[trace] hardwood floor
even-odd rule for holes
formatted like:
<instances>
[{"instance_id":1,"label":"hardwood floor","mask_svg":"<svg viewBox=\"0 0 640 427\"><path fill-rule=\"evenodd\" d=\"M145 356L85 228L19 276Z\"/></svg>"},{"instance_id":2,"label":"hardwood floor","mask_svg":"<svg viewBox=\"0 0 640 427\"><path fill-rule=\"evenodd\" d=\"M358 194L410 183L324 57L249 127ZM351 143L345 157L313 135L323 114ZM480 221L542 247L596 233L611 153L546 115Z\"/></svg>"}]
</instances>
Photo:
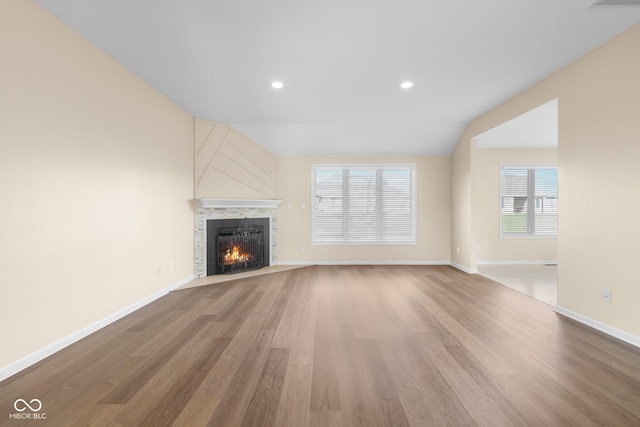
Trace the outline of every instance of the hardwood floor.
<instances>
[{"instance_id":1,"label":"hardwood floor","mask_svg":"<svg viewBox=\"0 0 640 427\"><path fill-rule=\"evenodd\" d=\"M557 306L557 279L558 269L557 265L541 264L528 265L524 264L504 264L500 265L478 265L479 274L503 285L511 288L547 304L553 307Z\"/></svg>"},{"instance_id":2,"label":"hardwood floor","mask_svg":"<svg viewBox=\"0 0 640 427\"><path fill-rule=\"evenodd\" d=\"M0 425L95 426L421 426L640 426L640 350L555 314L549 306L477 275L472 277L447 266L317 266L176 291L12 377L0 384ZM40 399L46 420L19 420L9 418L17 399Z\"/></svg>"}]
</instances>

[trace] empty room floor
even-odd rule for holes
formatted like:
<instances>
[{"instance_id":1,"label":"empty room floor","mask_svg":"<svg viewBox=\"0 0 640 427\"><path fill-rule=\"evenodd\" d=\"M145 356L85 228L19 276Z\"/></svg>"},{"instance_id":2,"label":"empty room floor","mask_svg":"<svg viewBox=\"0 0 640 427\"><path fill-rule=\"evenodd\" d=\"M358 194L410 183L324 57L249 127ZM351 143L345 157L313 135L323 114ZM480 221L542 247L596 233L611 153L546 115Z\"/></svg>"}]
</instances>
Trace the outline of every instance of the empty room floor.
<instances>
[{"instance_id":1,"label":"empty room floor","mask_svg":"<svg viewBox=\"0 0 640 427\"><path fill-rule=\"evenodd\" d=\"M557 265L478 265L479 274L518 291L522 293L554 307L557 305Z\"/></svg>"},{"instance_id":2,"label":"empty room floor","mask_svg":"<svg viewBox=\"0 0 640 427\"><path fill-rule=\"evenodd\" d=\"M468 275L448 266L314 266L175 291L0 383L0 408L12 408L17 398L39 398L49 426L343 426L543 426L640 425L640 350L555 313L547 305L479 275ZM5 413L0 425L26 425L23 420L8 420Z\"/></svg>"}]
</instances>

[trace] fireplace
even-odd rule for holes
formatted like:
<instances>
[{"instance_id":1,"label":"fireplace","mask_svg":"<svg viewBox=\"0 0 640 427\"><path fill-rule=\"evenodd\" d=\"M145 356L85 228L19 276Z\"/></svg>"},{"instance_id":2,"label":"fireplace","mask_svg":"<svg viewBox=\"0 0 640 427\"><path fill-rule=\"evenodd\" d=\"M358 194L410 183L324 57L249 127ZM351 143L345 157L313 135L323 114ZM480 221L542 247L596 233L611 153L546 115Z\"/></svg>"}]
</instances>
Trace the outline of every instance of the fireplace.
<instances>
[{"instance_id":1,"label":"fireplace","mask_svg":"<svg viewBox=\"0 0 640 427\"><path fill-rule=\"evenodd\" d=\"M268 240L268 254L265 250L265 266L277 265L277 211L282 201L269 199L231 199L209 198L200 198L195 200L197 204L194 221L195 231L194 264L196 276L200 278L215 274L215 269L209 270L209 255L214 249L208 250L208 237L207 228L211 229L214 225L209 225L208 221L213 220L241 219L246 218L264 218L268 220L268 239L265 231L265 240Z\"/></svg>"},{"instance_id":2,"label":"fireplace","mask_svg":"<svg viewBox=\"0 0 640 427\"><path fill-rule=\"evenodd\" d=\"M242 219L221 219L207 220L207 275L222 274L230 274L259 269L269 263L270 240L269 236L270 230L269 218L246 218Z\"/></svg>"}]
</instances>

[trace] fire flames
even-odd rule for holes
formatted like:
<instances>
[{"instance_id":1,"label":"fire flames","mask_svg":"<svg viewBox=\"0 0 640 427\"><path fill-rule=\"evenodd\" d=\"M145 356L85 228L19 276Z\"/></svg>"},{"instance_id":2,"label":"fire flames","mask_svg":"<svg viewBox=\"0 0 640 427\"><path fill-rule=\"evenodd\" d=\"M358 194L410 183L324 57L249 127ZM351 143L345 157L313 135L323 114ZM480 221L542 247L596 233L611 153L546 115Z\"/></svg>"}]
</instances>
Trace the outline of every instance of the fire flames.
<instances>
[{"instance_id":1,"label":"fire flames","mask_svg":"<svg viewBox=\"0 0 640 427\"><path fill-rule=\"evenodd\" d=\"M225 264L233 264L248 261L252 256L248 253L240 253L240 248L234 245L232 249L227 249L224 256L224 260Z\"/></svg>"}]
</instances>

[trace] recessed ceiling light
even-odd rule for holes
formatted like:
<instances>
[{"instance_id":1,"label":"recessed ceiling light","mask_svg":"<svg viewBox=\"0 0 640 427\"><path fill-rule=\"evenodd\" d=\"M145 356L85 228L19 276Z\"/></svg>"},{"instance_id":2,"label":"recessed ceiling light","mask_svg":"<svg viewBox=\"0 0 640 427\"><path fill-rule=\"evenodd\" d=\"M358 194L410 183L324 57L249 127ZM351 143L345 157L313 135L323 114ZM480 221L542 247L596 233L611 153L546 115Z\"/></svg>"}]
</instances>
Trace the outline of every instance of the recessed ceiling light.
<instances>
[{"instance_id":1,"label":"recessed ceiling light","mask_svg":"<svg viewBox=\"0 0 640 427\"><path fill-rule=\"evenodd\" d=\"M413 82L407 81L405 82L404 82L399 86L404 89L408 89L412 87L413 87Z\"/></svg>"},{"instance_id":2,"label":"recessed ceiling light","mask_svg":"<svg viewBox=\"0 0 640 427\"><path fill-rule=\"evenodd\" d=\"M275 81L271 83L271 85L273 88L280 89L284 87L284 84L282 82L278 81Z\"/></svg>"}]
</instances>

